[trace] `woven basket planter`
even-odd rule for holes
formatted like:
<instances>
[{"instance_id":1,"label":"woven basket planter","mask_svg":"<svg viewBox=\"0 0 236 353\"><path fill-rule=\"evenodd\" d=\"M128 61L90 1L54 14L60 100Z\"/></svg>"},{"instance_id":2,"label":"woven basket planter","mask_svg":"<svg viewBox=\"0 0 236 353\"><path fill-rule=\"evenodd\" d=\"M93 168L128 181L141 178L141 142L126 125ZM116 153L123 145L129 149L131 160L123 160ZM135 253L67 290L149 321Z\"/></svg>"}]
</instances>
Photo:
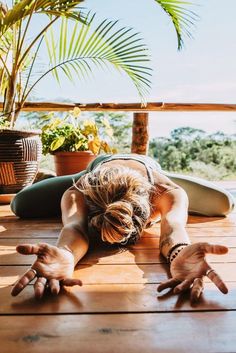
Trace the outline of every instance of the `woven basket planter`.
<instances>
[{"instance_id":1,"label":"woven basket planter","mask_svg":"<svg viewBox=\"0 0 236 353\"><path fill-rule=\"evenodd\" d=\"M0 130L0 194L7 194L16 193L26 186L31 185L35 178L39 167L39 162L41 157L42 147L39 132L33 131L22 131L3 129L5 130Z\"/></svg>"}]
</instances>

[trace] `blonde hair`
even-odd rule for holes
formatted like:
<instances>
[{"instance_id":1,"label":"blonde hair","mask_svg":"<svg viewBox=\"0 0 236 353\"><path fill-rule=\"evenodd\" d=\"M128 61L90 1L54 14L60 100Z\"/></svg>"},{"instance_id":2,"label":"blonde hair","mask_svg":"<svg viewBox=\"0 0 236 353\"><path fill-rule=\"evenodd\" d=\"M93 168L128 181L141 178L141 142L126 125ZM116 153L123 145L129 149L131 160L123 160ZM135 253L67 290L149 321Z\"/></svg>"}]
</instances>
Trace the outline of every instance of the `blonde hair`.
<instances>
[{"instance_id":1,"label":"blonde hair","mask_svg":"<svg viewBox=\"0 0 236 353\"><path fill-rule=\"evenodd\" d=\"M141 174L129 168L123 167L102 167L81 177L77 185L78 189L85 195L89 211L89 226L100 232L102 240L111 243L119 243L126 244L131 237L136 241L140 236L147 221L150 215L150 205L149 198L150 192L153 187Z\"/></svg>"}]
</instances>

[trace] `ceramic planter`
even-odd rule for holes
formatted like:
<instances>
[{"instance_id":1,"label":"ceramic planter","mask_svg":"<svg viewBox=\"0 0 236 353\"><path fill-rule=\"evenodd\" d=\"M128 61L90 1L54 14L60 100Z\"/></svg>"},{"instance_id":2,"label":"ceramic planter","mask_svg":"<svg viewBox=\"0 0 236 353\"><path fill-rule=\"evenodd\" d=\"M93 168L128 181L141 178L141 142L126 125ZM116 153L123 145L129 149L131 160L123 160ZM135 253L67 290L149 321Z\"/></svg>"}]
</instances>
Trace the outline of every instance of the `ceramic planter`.
<instances>
[{"instance_id":1,"label":"ceramic planter","mask_svg":"<svg viewBox=\"0 0 236 353\"><path fill-rule=\"evenodd\" d=\"M67 175L74 174L86 169L89 163L96 158L96 155L94 154L90 151L79 151L75 152L57 152L54 154L54 158L55 168L57 176Z\"/></svg>"}]
</instances>

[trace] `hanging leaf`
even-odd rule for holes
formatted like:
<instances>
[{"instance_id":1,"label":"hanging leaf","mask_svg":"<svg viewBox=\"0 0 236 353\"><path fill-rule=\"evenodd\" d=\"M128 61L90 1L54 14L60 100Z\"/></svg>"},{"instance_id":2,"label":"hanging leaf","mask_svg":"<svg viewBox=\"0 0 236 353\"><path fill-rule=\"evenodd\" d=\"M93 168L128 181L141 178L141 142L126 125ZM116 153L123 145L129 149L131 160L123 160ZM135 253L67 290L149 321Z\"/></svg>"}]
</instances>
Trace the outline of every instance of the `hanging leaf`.
<instances>
[{"instance_id":1,"label":"hanging leaf","mask_svg":"<svg viewBox=\"0 0 236 353\"><path fill-rule=\"evenodd\" d=\"M113 129L110 124L107 118L106 119L105 117L101 119L101 123L104 125L105 129L105 134L111 138L113 138Z\"/></svg>"},{"instance_id":2,"label":"hanging leaf","mask_svg":"<svg viewBox=\"0 0 236 353\"><path fill-rule=\"evenodd\" d=\"M94 139L88 142L89 151L90 149L94 154L98 154L99 151L101 146L101 139L100 141L99 137L95 137Z\"/></svg>"},{"instance_id":3,"label":"hanging leaf","mask_svg":"<svg viewBox=\"0 0 236 353\"><path fill-rule=\"evenodd\" d=\"M77 118L78 117L80 116L81 112L80 108L79 107L75 107L72 111L72 115Z\"/></svg>"},{"instance_id":4,"label":"hanging leaf","mask_svg":"<svg viewBox=\"0 0 236 353\"><path fill-rule=\"evenodd\" d=\"M86 136L92 135L92 136L96 137L98 134L98 129L96 125L93 121L89 120L85 120L83 124L82 133Z\"/></svg>"},{"instance_id":5,"label":"hanging leaf","mask_svg":"<svg viewBox=\"0 0 236 353\"><path fill-rule=\"evenodd\" d=\"M50 146L51 150L54 151L60 148L63 144L65 140L65 137L63 136L61 136L59 137L52 142Z\"/></svg>"},{"instance_id":6,"label":"hanging leaf","mask_svg":"<svg viewBox=\"0 0 236 353\"><path fill-rule=\"evenodd\" d=\"M101 149L106 153L111 153L112 151L112 150L109 145L106 141L102 141L101 145Z\"/></svg>"},{"instance_id":7,"label":"hanging leaf","mask_svg":"<svg viewBox=\"0 0 236 353\"><path fill-rule=\"evenodd\" d=\"M181 0L155 0L169 16L175 28L176 33L178 42L178 49L180 50L183 46L184 36L192 37L192 29L194 28L195 24L198 19L198 17L196 13L190 10L190 5L191 7L193 3Z\"/></svg>"}]
</instances>

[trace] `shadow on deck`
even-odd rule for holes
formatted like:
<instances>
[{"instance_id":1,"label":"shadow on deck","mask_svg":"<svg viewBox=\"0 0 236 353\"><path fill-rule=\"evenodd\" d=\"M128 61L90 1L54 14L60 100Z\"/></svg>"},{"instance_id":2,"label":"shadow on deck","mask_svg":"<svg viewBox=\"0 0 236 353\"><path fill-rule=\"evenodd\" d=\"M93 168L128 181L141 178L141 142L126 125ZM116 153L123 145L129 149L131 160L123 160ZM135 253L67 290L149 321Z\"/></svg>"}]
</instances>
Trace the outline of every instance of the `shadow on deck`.
<instances>
[{"instance_id":1,"label":"shadow on deck","mask_svg":"<svg viewBox=\"0 0 236 353\"><path fill-rule=\"evenodd\" d=\"M157 294L156 290L157 284L168 277L168 266L159 253L159 224L155 228L155 234L147 230L139 243L126 249L99 247L90 251L82 260L76 269L75 276L83 280L84 286L65 289L56 298L49 294L39 301L34 299L32 285L28 286L17 298L10 297L11 286L33 261L33 256L24 256L16 253L15 248L16 244L44 242L55 244L61 225L58 219L42 220L20 220L13 216L9 210L9 206L2 206L0 208L0 293L1 297L0 314L1 353L30 352L55 352L60 353L79 352L86 353L163 352L236 352L236 215L235 211L225 218L190 217L187 228L192 242L205 241L226 245L230 248L228 254L222 256L208 255L209 261L227 283L229 290L227 295L222 294L206 279L205 290L198 304L191 305L189 301L189 293L179 296L167 292L163 295ZM236 182L230 184L231 191L236 189Z\"/></svg>"}]
</instances>

